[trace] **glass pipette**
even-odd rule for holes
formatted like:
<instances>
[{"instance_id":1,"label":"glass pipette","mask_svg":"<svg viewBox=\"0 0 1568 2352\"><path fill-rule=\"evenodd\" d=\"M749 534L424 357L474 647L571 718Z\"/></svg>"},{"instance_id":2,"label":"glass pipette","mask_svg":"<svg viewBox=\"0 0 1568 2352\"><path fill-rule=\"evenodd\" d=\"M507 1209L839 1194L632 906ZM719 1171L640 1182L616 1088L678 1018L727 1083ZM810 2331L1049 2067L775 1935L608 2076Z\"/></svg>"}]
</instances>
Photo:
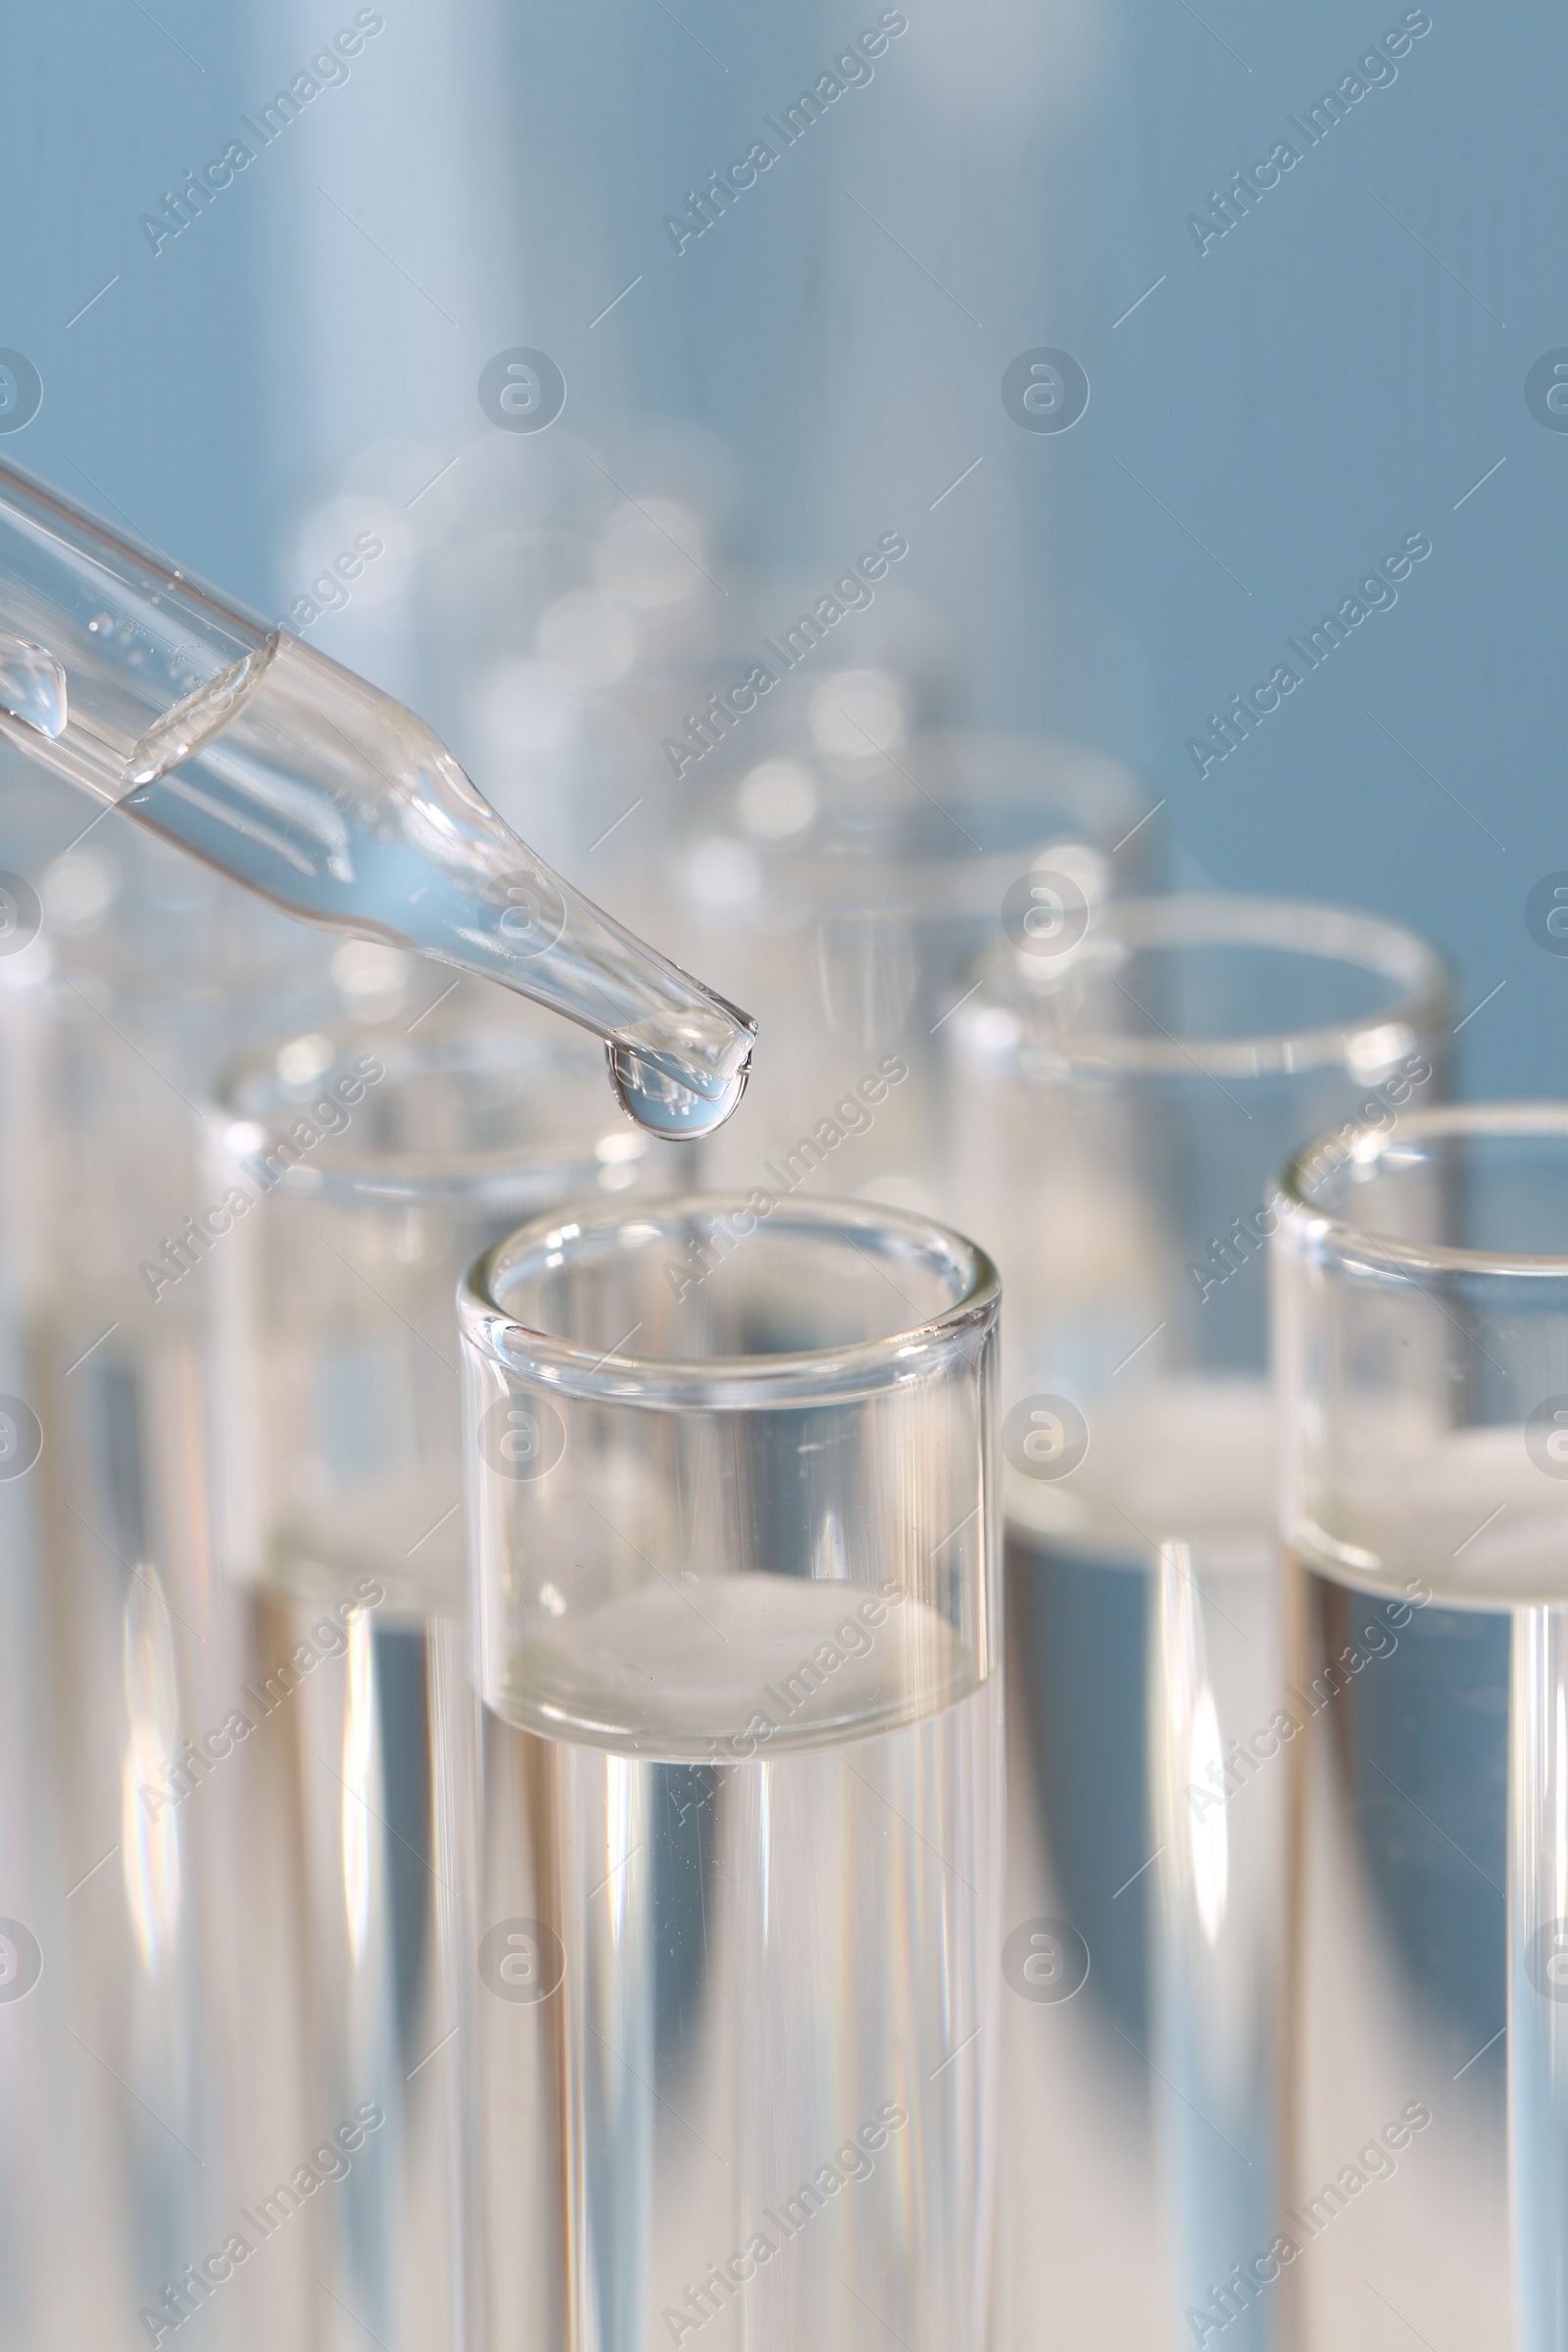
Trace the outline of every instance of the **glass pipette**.
<instances>
[{"instance_id":1,"label":"glass pipette","mask_svg":"<svg viewBox=\"0 0 1568 2352\"><path fill-rule=\"evenodd\" d=\"M757 1027L748 1016L659 955L562 879L510 831L425 722L367 681L197 581L10 464L0 464L0 739L304 920L376 938L498 981L601 1036L618 1100L637 1122L672 1139L706 1134L727 1117L744 1093Z\"/></svg>"}]
</instances>

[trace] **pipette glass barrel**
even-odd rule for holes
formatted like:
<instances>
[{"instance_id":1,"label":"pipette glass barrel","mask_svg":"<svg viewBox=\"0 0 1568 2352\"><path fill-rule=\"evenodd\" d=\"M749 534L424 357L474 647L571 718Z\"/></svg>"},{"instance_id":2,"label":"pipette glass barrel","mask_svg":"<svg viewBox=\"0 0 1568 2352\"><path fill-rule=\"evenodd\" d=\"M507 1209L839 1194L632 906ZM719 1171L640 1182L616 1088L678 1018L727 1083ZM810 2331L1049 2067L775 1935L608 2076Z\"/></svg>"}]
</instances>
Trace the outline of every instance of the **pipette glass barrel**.
<instances>
[{"instance_id":1,"label":"pipette glass barrel","mask_svg":"<svg viewBox=\"0 0 1568 2352\"><path fill-rule=\"evenodd\" d=\"M389 941L498 981L592 1030L606 1042L615 1093L639 1123L671 1137L701 1135L722 1121L744 1093L756 1024L607 916L516 840L424 721L363 679L200 584L15 468L0 464L0 738L307 921Z\"/></svg>"}]
</instances>

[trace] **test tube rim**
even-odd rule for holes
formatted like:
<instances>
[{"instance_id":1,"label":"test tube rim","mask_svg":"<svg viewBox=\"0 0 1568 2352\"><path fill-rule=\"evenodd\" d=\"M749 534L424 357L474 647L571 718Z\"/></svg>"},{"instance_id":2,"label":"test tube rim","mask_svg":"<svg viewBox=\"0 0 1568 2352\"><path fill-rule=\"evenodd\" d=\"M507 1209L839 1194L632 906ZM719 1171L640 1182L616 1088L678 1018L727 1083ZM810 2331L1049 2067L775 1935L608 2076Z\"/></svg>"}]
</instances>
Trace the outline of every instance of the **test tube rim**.
<instances>
[{"instance_id":1,"label":"test tube rim","mask_svg":"<svg viewBox=\"0 0 1568 2352\"><path fill-rule=\"evenodd\" d=\"M581 1138L474 1148L443 1153L411 1152L356 1158L339 1153L332 1162L285 1168L274 1189L302 1200L384 1207L459 1208L488 1215L559 1213L559 1202L573 1184L595 1185L606 1163L586 1132ZM441 1054L471 1058L482 1046L515 1057L520 1067L569 1069L595 1098L604 1096L602 1055L593 1047L476 1021L434 1032L418 1043L376 1036L376 1025L349 1016L329 1019L252 1049L224 1069L215 1090L213 1112L224 1160L256 1156L256 1145L240 1145L245 1129L282 1127L286 1105L264 1109L244 1105L243 1091L270 1080L286 1088L276 1069L277 1054L304 1036L319 1036L334 1048L333 1055L287 1108L304 1114L357 1045L386 1060L385 1078L393 1084ZM624 1164L648 1158L652 1140L633 1130L607 1100L598 1138L614 1137ZM557 1206L552 1210L536 1205L541 1192Z\"/></svg>"},{"instance_id":2,"label":"test tube rim","mask_svg":"<svg viewBox=\"0 0 1568 2352\"><path fill-rule=\"evenodd\" d=\"M554 1210L503 1238L477 1258L459 1284L458 1304L465 1345L506 1372L575 1399L663 1409L771 1410L867 1398L940 1376L952 1365L966 1364L996 1331L1002 1296L1001 1279L991 1258L974 1243L938 1221L870 1202L838 1199L778 1202L764 1221L770 1235L796 1231L824 1238L834 1232L892 1233L928 1257L964 1270L962 1290L942 1311L878 1339L754 1356L662 1357L601 1352L519 1322L504 1303L503 1283L527 1259L589 1234L640 1226L680 1228L695 1219L749 1213L752 1195L694 1193L647 1200L596 1203L588 1211Z\"/></svg>"},{"instance_id":3,"label":"test tube rim","mask_svg":"<svg viewBox=\"0 0 1568 2352\"><path fill-rule=\"evenodd\" d=\"M1333 1259L1345 1271L1404 1281L1422 1275L1453 1275L1568 1283L1568 1250L1561 1253L1507 1252L1406 1241L1363 1227L1314 1202L1306 1174L1313 1160L1332 1149L1337 1156L1336 1175L1353 1159L1368 1167L1390 1150L1427 1141L1471 1137L1558 1138L1568 1145L1568 1102L1521 1100L1437 1105L1402 1115L1390 1129L1367 1123L1313 1139L1291 1156L1280 1175L1277 1201L1281 1242L1320 1260Z\"/></svg>"},{"instance_id":4,"label":"test tube rim","mask_svg":"<svg viewBox=\"0 0 1568 2352\"><path fill-rule=\"evenodd\" d=\"M955 1026L959 1037L972 1033L975 1020L999 1005L1014 1010L1022 994L1004 983L1036 978L1044 989L1070 978L1074 966L1123 941L1131 950L1250 947L1356 965L1398 985L1402 993L1364 1016L1291 1030L1274 1029L1213 1037L1062 1028L1043 1043L1063 1067L1106 1079L1194 1075L1240 1078L1296 1075L1310 1069L1354 1061L1354 1044L1384 1032L1407 1031L1411 1045L1440 1027L1451 999L1449 968L1441 951L1414 929L1378 914L1319 902L1243 893L1175 893L1108 900L1093 910L1082 942L1053 960L1060 969L1033 974L1023 954L1004 943L982 958L982 979L990 982ZM1368 1084L1382 1073L1368 1068Z\"/></svg>"}]
</instances>

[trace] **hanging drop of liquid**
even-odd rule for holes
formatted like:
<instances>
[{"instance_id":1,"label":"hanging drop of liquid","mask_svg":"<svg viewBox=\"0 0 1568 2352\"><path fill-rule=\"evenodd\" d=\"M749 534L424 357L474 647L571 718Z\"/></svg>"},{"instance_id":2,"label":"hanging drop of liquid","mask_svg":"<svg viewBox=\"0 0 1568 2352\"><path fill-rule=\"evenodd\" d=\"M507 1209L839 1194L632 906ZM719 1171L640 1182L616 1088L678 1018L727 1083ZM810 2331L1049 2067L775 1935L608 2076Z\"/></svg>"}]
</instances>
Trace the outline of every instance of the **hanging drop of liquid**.
<instances>
[{"instance_id":1,"label":"hanging drop of liquid","mask_svg":"<svg viewBox=\"0 0 1568 2352\"><path fill-rule=\"evenodd\" d=\"M626 1113L645 1130L668 1140L697 1139L711 1133L732 1113L745 1092L750 1072L750 1055L730 1077L699 1087L690 1083L694 1073L679 1056L616 1039L607 1043L607 1057L613 1091Z\"/></svg>"},{"instance_id":2,"label":"hanging drop of liquid","mask_svg":"<svg viewBox=\"0 0 1568 2352\"><path fill-rule=\"evenodd\" d=\"M67 674L60 663L44 646L0 632L0 710L46 738L56 739L65 731L68 713Z\"/></svg>"}]
</instances>

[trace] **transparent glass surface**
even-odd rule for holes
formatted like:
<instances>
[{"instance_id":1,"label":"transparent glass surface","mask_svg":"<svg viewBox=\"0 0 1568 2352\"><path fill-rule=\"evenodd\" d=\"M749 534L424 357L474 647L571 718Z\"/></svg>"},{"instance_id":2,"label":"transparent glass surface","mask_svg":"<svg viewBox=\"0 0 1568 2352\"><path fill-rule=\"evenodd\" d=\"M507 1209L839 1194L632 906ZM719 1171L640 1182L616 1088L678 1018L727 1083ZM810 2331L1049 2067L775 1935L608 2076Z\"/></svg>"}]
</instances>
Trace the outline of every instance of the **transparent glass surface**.
<instances>
[{"instance_id":1,"label":"transparent glass surface","mask_svg":"<svg viewBox=\"0 0 1568 2352\"><path fill-rule=\"evenodd\" d=\"M280 2082L332 2126L371 2106L381 2118L340 2187L286 2226L310 2243L313 2268L290 2317L294 2340L337 2340L339 2307L386 2346L466 2346L460 2054L454 2046L463 1968L465 1772L473 1753L463 1610L456 1283L465 1263L518 1219L574 1197L621 1196L647 1181L651 1140L616 1118L592 1049L451 1003L416 1020L342 1023L271 1043L228 1074L215 1118L210 1215L182 1238L204 1253L215 1313L217 1548L223 1575L242 1592L243 1696L255 1724L240 1757L225 1765L247 1866L237 1901L244 1939L270 1949L271 1971L252 1986L245 2077L256 2107Z\"/></svg>"},{"instance_id":2,"label":"transparent glass surface","mask_svg":"<svg viewBox=\"0 0 1568 2352\"><path fill-rule=\"evenodd\" d=\"M1277 1446L1266 1360L1266 1246L1274 1173L1300 1135L1366 1114L1395 1129L1442 1084L1445 993L1438 958L1408 932L1350 912L1280 902L1180 897L1107 904L1073 942L1051 919L994 946L949 1031L960 1176L968 1213L1007 1285L1003 1382L1009 1691L1007 1928L1016 1949L1003 2015L1006 2122L999 2327L1018 2352L1082 2335L1107 2347L1187 2344L1210 2325L1252 2352L1281 2343L1282 2298L1262 2291L1220 2304L1232 2267L1267 2250L1277 2215L1278 2052L1286 1782L1279 1768L1226 1797L1211 1794L1209 1765L1274 1716L1285 1678L1276 1524ZM1037 2252L1046 2229L1084 2249L1082 2260L1046 2269Z\"/></svg>"},{"instance_id":3,"label":"transparent glass surface","mask_svg":"<svg viewBox=\"0 0 1568 2352\"><path fill-rule=\"evenodd\" d=\"M250 1577L329 1595L341 1576L372 1572L422 1601L439 1590L456 1605L463 1584L455 1289L465 1265L516 1221L571 1199L615 1196L668 1172L650 1168L650 1138L620 1121L605 1096L593 1051L514 1022L485 1024L471 1000L417 1023L332 1024L264 1049L227 1076L215 1128L214 1189L218 1224L231 1221L232 1247L210 1246L220 1333L219 1379L231 1404L224 1417L229 1561ZM398 1565L418 1539L406 1577Z\"/></svg>"},{"instance_id":4,"label":"transparent glass surface","mask_svg":"<svg viewBox=\"0 0 1568 2352\"><path fill-rule=\"evenodd\" d=\"M1007 921L1021 921L1032 879L1064 930L1081 932L1092 905L1158 877L1160 823L1141 783L1121 765L1081 746L978 733L900 732L898 676L872 669L825 674L792 733L779 731L782 712L759 711L759 733L740 730L685 780L683 819L660 879L692 958L757 1008L765 1033L766 1087L714 1143L705 1165L709 1181L876 1198L973 1228L962 1194L953 1189L953 1108L944 1087L947 1029L973 980L973 960Z\"/></svg>"},{"instance_id":5,"label":"transparent glass surface","mask_svg":"<svg viewBox=\"0 0 1568 2352\"><path fill-rule=\"evenodd\" d=\"M755 1025L587 901L516 839L424 722L360 677L201 586L16 467L0 465L0 739L305 920L391 942L495 980L591 1030L605 1042L613 1087L630 1115L660 1134L699 1134L723 1121L743 1095Z\"/></svg>"},{"instance_id":6,"label":"transparent glass surface","mask_svg":"<svg viewBox=\"0 0 1568 2352\"><path fill-rule=\"evenodd\" d=\"M1416 2327L1441 2326L1522 2352L1544 2352L1568 2331L1568 1109L1548 1102L1428 1110L1394 1134L1319 1140L1287 1169L1275 1254L1279 1360L1286 1418L1285 1530L1293 1553L1292 2183L1304 2197L1332 2178L1348 2133L1420 2108L1420 2138L1390 2181L1300 2265L1296 2291L1303 2345L1382 2342L1358 2285L1369 2264Z\"/></svg>"},{"instance_id":7,"label":"transparent glass surface","mask_svg":"<svg viewBox=\"0 0 1568 2352\"><path fill-rule=\"evenodd\" d=\"M857 2346L884 2328L915 2348L986 2341L1001 1736L992 1382L998 1292L988 1260L939 1226L840 1203L760 1202L706 1198L535 1225L480 1261L465 1286L466 1438L482 1698L468 2034L486 2199L477 2289L495 2341L543 2339L576 2352L642 2352L689 2333L730 2347Z\"/></svg>"},{"instance_id":8,"label":"transparent glass surface","mask_svg":"<svg viewBox=\"0 0 1568 2352\"><path fill-rule=\"evenodd\" d=\"M124 860L71 842L80 823L39 827L28 842L42 927L0 958L0 2340L24 2352L90 2341L127 2345L200 2308L216 2291L186 2274L221 2249L256 2182L256 2139L275 2121L291 2168L320 2144L322 2120L267 2082L260 2114L247 2110L242 2080L251 1967L266 1974L272 1947L237 1938L246 1849L222 1782L186 1774L187 1742L222 1728L244 1675L236 1606L214 1571L209 1395L200 1278L150 1296L140 1262L203 1197L193 1102L215 1042L275 974L271 940L232 928L225 957L196 976L170 943L160 971L146 940L172 924L180 946L213 934L215 888L158 850ZM231 2288L203 2326L216 2343L250 2346L282 2331L306 2244L297 2235L257 2268L249 2296Z\"/></svg>"},{"instance_id":9,"label":"transparent glass surface","mask_svg":"<svg viewBox=\"0 0 1568 2352\"><path fill-rule=\"evenodd\" d=\"M681 732L681 712L734 669L714 632L737 627L736 472L733 455L693 419L598 416L592 447L572 435L569 414L529 444L521 466L518 444L474 416L479 430L457 465L413 510L420 547L414 595L426 679L420 691L432 721L448 740L462 745L495 808L561 871L592 871L600 900L627 913L633 927L681 954L684 944L661 918L658 894L639 894L667 824L672 774L662 741ZM383 495L404 509L430 478L422 451L384 459ZM362 453L349 463L358 481L371 463Z\"/></svg>"}]
</instances>

